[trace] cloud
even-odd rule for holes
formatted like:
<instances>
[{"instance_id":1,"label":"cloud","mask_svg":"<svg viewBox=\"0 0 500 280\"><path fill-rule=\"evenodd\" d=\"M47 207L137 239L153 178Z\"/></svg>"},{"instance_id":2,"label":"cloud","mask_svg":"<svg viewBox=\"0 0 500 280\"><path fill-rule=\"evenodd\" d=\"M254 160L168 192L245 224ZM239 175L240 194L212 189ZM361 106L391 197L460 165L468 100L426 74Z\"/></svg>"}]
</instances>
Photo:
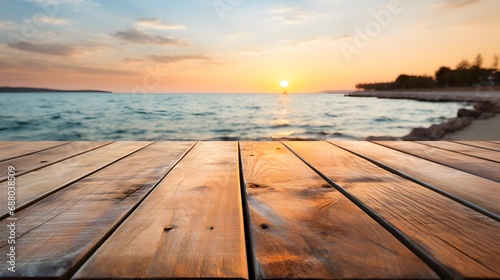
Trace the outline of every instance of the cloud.
<instances>
[{"instance_id":1,"label":"cloud","mask_svg":"<svg viewBox=\"0 0 500 280\"><path fill-rule=\"evenodd\" d=\"M207 56L203 55L152 55L148 57L151 60L158 63L167 64L181 62L185 61L194 60L208 61L209 59Z\"/></svg>"},{"instance_id":2,"label":"cloud","mask_svg":"<svg viewBox=\"0 0 500 280\"><path fill-rule=\"evenodd\" d=\"M164 22L159 19L149 18L145 18L143 19L139 19L137 22L138 26L140 26L146 28L159 29L168 30L172 30L185 29L186 27L187 26L176 24L172 24L165 22Z\"/></svg>"},{"instance_id":3,"label":"cloud","mask_svg":"<svg viewBox=\"0 0 500 280\"><path fill-rule=\"evenodd\" d=\"M188 44L182 40L176 38L153 35L148 34L136 28L131 28L125 31L120 31L114 34L113 36L127 42L135 43L140 44L163 45L188 46Z\"/></svg>"},{"instance_id":4,"label":"cloud","mask_svg":"<svg viewBox=\"0 0 500 280\"><path fill-rule=\"evenodd\" d=\"M335 37L333 40L333 42L336 42L344 40L349 39L353 36L349 34L345 34L347 35L338 36L340 37Z\"/></svg>"},{"instance_id":5,"label":"cloud","mask_svg":"<svg viewBox=\"0 0 500 280\"><path fill-rule=\"evenodd\" d=\"M87 0L28 0L28 2L33 2L47 4L77 4L85 2Z\"/></svg>"},{"instance_id":6,"label":"cloud","mask_svg":"<svg viewBox=\"0 0 500 280\"><path fill-rule=\"evenodd\" d=\"M66 57L83 54L85 52L94 50L99 46L97 45L81 44L77 45L71 44L42 44L44 43L37 44L26 41L20 41L22 42L12 43L8 44L8 47L23 51L56 56L64 56Z\"/></svg>"},{"instance_id":7,"label":"cloud","mask_svg":"<svg viewBox=\"0 0 500 280\"><path fill-rule=\"evenodd\" d=\"M36 17L33 19L39 22L45 24L60 25L66 25L70 23L71 22L67 19L58 18L46 16L47 15L41 15Z\"/></svg>"},{"instance_id":8,"label":"cloud","mask_svg":"<svg viewBox=\"0 0 500 280\"><path fill-rule=\"evenodd\" d=\"M152 61L157 63L166 64L170 64L182 62L187 61L191 61L195 60L202 61L206 61L206 62L210 61L210 57L209 57L205 55L150 55L150 56L143 58L125 58L121 60L124 63L130 64L137 63L147 62Z\"/></svg>"},{"instance_id":9,"label":"cloud","mask_svg":"<svg viewBox=\"0 0 500 280\"><path fill-rule=\"evenodd\" d=\"M295 42L295 44L293 45L298 46L305 45L315 43L323 40L324 39L319 37L315 37L313 38L302 40Z\"/></svg>"},{"instance_id":10,"label":"cloud","mask_svg":"<svg viewBox=\"0 0 500 280\"><path fill-rule=\"evenodd\" d=\"M462 8L468 6L481 2L483 0L445 0L447 1L443 1L439 4L445 8L452 9Z\"/></svg>"},{"instance_id":11,"label":"cloud","mask_svg":"<svg viewBox=\"0 0 500 280\"><path fill-rule=\"evenodd\" d=\"M17 64L4 60L0 60L0 70L15 70L39 72L54 72L75 73L80 74L103 75L134 75L138 73L119 69L100 68L75 65L67 65L50 63L31 60L27 61L22 61Z\"/></svg>"},{"instance_id":12,"label":"cloud","mask_svg":"<svg viewBox=\"0 0 500 280\"><path fill-rule=\"evenodd\" d=\"M93 67L75 66L62 66L58 68L60 69L58 70L64 70L70 72L78 73L81 74L102 75L119 75L117 76L126 75L133 75L137 74L137 73L129 71L117 69L97 68Z\"/></svg>"},{"instance_id":13,"label":"cloud","mask_svg":"<svg viewBox=\"0 0 500 280\"><path fill-rule=\"evenodd\" d=\"M16 24L10 21L0 21L0 28L3 29L14 29L16 26Z\"/></svg>"},{"instance_id":14,"label":"cloud","mask_svg":"<svg viewBox=\"0 0 500 280\"><path fill-rule=\"evenodd\" d=\"M15 64L8 61L2 60L0 60L0 69L14 69L19 67L19 66Z\"/></svg>"},{"instance_id":15,"label":"cloud","mask_svg":"<svg viewBox=\"0 0 500 280\"><path fill-rule=\"evenodd\" d=\"M297 24L305 22L311 19L316 18L323 15L322 13L318 13L311 11L305 10L301 8L297 7L291 7L284 6L280 7L276 7L269 10L266 12L274 15L271 19L281 21L286 24Z\"/></svg>"},{"instance_id":16,"label":"cloud","mask_svg":"<svg viewBox=\"0 0 500 280\"><path fill-rule=\"evenodd\" d=\"M137 58L125 58L121 60L123 62L128 64L139 63L147 61L145 59Z\"/></svg>"},{"instance_id":17,"label":"cloud","mask_svg":"<svg viewBox=\"0 0 500 280\"><path fill-rule=\"evenodd\" d=\"M8 46L19 50L50 55L63 56L72 56L78 52L77 48L73 45L64 45L42 44L35 44L25 41L14 44L9 44Z\"/></svg>"}]
</instances>

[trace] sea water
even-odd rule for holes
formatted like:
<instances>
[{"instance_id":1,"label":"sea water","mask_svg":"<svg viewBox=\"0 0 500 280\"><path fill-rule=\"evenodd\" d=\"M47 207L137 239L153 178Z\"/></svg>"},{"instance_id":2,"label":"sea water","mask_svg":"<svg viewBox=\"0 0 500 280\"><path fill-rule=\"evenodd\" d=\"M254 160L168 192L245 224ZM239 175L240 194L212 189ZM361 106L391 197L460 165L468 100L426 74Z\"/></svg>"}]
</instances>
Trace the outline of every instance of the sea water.
<instances>
[{"instance_id":1,"label":"sea water","mask_svg":"<svg viewBox=\"0 0 500 280\"><path fill-rule=\"evenodd\" d=\"M412 128L429 126L455 116L458 110L469 105L464 103L434 103L409 100L398 100L346 97L341 94L292 94L286 95L268 94L126 94L92 93L1 93L0 98L0 140L28 140L32 141L51 140L269 140L273 139L346 140L361 140L370 135L404 136L409 133Z\"/></svg>"}]
</instances>

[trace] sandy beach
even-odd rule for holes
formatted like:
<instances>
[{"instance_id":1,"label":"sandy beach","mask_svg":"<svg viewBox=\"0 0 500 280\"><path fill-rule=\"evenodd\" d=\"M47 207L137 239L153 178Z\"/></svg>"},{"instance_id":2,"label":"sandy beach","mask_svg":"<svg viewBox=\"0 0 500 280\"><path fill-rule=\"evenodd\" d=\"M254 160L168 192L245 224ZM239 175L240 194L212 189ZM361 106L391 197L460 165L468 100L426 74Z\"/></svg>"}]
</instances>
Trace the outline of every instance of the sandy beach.
<instances>
[{"instance_id":1,"label":"sandy beach","mask_svg":"<svg viewBox=\"0 0 500 280\"><path fill-rule=\"evenodd\" d=\"M498 114L492 118L484 120L477 120L473 121L471 125L461 130L451 134L446 135L442 140L451 141L495 141L500 140L500 114Z\"/></svg>"}]
</instances>

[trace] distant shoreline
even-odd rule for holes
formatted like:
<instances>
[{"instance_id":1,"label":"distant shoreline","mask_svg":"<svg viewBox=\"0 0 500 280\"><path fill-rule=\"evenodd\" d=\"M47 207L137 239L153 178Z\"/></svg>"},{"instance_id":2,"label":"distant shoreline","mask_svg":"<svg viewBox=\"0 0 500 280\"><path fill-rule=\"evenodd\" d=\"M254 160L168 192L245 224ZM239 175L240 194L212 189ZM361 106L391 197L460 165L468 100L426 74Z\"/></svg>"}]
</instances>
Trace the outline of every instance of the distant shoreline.
<instances>
[{"instance_id":1,"label":"distant shoreline","mask_svg":"<svg viewBox=\"0 0 500 280\"><path fill-rule=\"evenodd\" d=\"M63 90L44 88L19 87L0 87L0 93L87 93L112 93L111 91L93 90Z\"/></svg>"}]
</instances>

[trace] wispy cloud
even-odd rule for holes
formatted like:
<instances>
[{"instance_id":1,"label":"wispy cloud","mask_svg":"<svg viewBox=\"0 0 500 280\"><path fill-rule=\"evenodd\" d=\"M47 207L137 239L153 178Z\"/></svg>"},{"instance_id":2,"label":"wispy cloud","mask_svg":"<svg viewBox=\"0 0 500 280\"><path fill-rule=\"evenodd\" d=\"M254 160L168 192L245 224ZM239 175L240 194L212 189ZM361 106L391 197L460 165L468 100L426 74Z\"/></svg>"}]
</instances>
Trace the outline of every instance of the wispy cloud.
<instances>
[{"instance_id":1,"label":"wispy cloud","mask_svg":"<svg viewBox=\"0 0 500 280\"><path fill-rule=\"evenodd\" d=\"M16 26L16 24L10 21L0 21L0 29L14 29Z\"/></svg>"},{"instance_id":2,"label":"wispy cloud","mask_svg":"<svg viewBox=\"0 0 500 280\"><path fill-rule=\"evenodd\" d=\"M306 39L304 40L296 41L294 45L297 47L298 46L306 45L316 43L324 40L320 37L315 37L313 38Z\"/></svg>"},{"instance_id":3,"label":"wispy cloud","mask_svg":"<svg viewBox=\"0 0 500 280\"><path fill-rule=\"evenodd\" d=\"M115 75L119 76L124 75L134 75L138 73L130 71L118 69L114 69L97 67L90 67L81 65L77 65L57 64L33 60L26 61L22 61L18 63L13 63L9 61L4 60L0 60L0 70L18 70L38 72L57 72L62 71L66 73L91 74L89 75Z\"/></svg>"},{"instance_id":4,"label":"wispy cloud","mask_svg":"<svg viewBox=\"0 0 500 280\"><path fill-rule=\"evenodd\" d=\"M349 39L353 36L349 34L347 34L345 35L339 36L334 38L333 41L334 42L342 41L343 40Z\"/></svg>"},{"instance_id":5,"label":"wispy cloud","mask_svg":"<svg viewBox=\"0 0 500 280\"><path fill-rule=\"evenodd\" d=\"M32 2L50 4L77 4L86 2L86 0L27 0L28 2Z\"/></svg>"},{"instance_id":6,"label":"wispy cloud","mask_svg":"<svg viewBox=\"0 0 500 280\"><path fill-rule=\"evenodd\" d=\"M194 54L192 55L151 55L147 57L143 58L125 58L121 60L124 63L130 64L146 62L150 62L150 61L162 64L170 64L183 62L188 61L203 61L207 62L210 61L210 57L205 55Z\"/></svg>"},{"instance_id":7,"label":"wispy cloud","mask_svg":"<svg viewBox=\"0 0 500 280\"><path fill-rule=\"evenodd\" d=\"M0 69L11 69L18 68L19 66L15 64L5 60L0 60Z\"/></svg>"},{"instance_id":8,"label":"wispy cloud","mask_svg":"<svg viewBox=\"0 0 500 280\"><path fill-rule=\"evenodd\" d=\"M175 63L180 62L192 60L207 61L209 60L208 56L202 55L152 55L148 57L153 61L158 63L167 64Z\"/></svg>"},{"instance_id":9,"label":"wispy cloud","mask_svg":"<svg viewBox=\"0 0 500 280\"><path fill-rule=\"evenodd\" d=\"M78 52L76 46L72 45L66 45L44 44L35 44L27 41L23 41L15 44L9 44L9 47L24 51L43 54L59 56L72 56Z\"/></svg>"},{"instance_id":10,"label":"wispy cloud","mask_svg":"<svg viewBox=\"0 0 500 280\"><path fill-rule=\"evenodd\" d=\"M125 41L138 44L161 45L187 46L188 44L182 40L177 38L154 35L148 34L143 31L136 28L131 28L124 31L120 31L114 34L113 36L122 40Z\"/></svg>"},{"instance_id":11,"label":"wispy cloud","mask_svg":"<svg viewBox=\"0 0 500 280\"><path fill-rule=\"evenodd\" d=\"M148 28L156 29L169 30L173 30L184 29L187 27L186 26L178 24L173 24L165 22L159 19L151 18L143 18L145 19L140 19L137 21L137 25L141 27Z\"/></svg>"},{"instance_id":12,"label":"wispy cloud","mask_svg":"<svg viewBox=\"0 0 500 280\"><path fill-rule=\"evenodd\" d=\"M58 25L66 25L70 23L71 22L67 19L51 17L43 15L42 15L35 18L38 22L47 24Z\"/></svg>"},{"instance_id":13,"label":"wispy cloud","mask_svg":"<svg viewBox=\"0 0 500 280\"><path fill-rule=\"evenodd\" d=\"M99 46L95 45L95 46L83 44L75 45L77 44L56 44L34 43L26 41L22 41L14 44L8 44L8 47L23 51L42 54L57 56L63 56L67 57L82 54L86 52L95 50Z\"/></svg>"},{"instance_id":14,"label":"wispy cloud","mask_svg":"<svg viewBox=\"0 0 500 280\"><path fill-rule=\"evenodd\" d=\"M274 20L277 20L287 24L296 24L305 22L309 20L323 15L322 13L310 11L297 7L282 6L280 7L276 7L269 10L266 12L275 15L271 18Z\"/></svg>"},{"instance_id":15,"label":"wispy cloud","mask_svg":"<svg viewBox=\"0 0 500 280\"><path fill-rule=\"evenodd\" d=\"M450 9L454 9L466 7L480 2L483 0L446 0L441 2L440 1L439 5L445 8Z\"/></svg>"},{"instance_id":16,"label":"wispy cloud","mask_svg":"<svg viewBox=\"0 0 500 280\"><path fill-rule=\"evenodd\" d=\"M147 61L146 59L138 58L123 58L125 59L120 60L124 63L128 64L139 63Z\"/></svg>"}]
</instances>

